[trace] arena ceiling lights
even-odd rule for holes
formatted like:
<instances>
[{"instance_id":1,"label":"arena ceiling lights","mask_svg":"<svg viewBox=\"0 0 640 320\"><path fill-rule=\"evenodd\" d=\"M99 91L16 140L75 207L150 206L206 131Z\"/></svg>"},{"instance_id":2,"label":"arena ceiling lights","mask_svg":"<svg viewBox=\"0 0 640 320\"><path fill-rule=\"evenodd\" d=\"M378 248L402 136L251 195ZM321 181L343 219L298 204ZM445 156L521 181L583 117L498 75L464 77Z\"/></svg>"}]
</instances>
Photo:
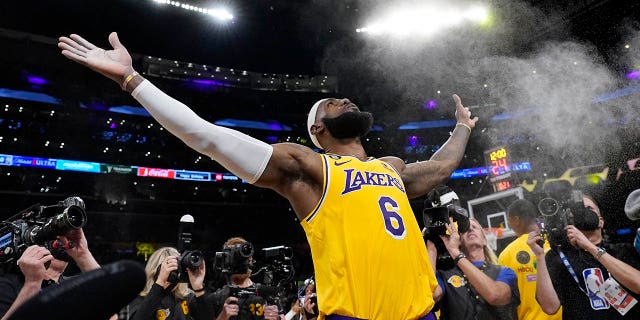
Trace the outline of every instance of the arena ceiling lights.
<instances>
[{"instance_id":1,"label":"arena ceiling lights","mask_svg":"<svg viewBox=\"0 0 640 320\"><path fill-rule=\"evenodd\" d=\"M488 11L483 7L477 6L473 6L465 8L447 7L423 6L417 7L406 7L393 10L389 10L381 15L371 23L364 27L355 30L359 33L367 33L373 35L384 35L407 36L420 35L424 36L433 34L439 31L468 22L474 22L480 24L487 22L489 15Z\"/></svg>"},{"instance_id":2,"label":"arena ceiling lights","mask_svg":"<svg viewBox=\"0 0 640 320\"><path fill-rule=\"evenodd\" d=\"M209 15L221 21L231 21L234 17L228 10L221 8L214 9L208 8L204 8L177 1L163 0L154 0L152 1L161 4L169 5L186 10L197 12L204 14Z\"/></svg>"}]
</instances>

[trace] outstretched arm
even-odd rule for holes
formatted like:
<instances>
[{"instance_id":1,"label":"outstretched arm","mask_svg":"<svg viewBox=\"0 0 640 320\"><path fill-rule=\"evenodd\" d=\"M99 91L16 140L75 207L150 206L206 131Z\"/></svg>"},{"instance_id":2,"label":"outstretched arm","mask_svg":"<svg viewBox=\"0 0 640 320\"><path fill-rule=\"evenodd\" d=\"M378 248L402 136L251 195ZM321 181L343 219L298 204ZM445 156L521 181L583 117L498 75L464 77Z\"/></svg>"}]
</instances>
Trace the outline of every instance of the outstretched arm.
<instances>
[{"instance_id":1,"label":"outstretched arm","mask_svg":"<svg viewBox=\"0 0 640 320\"><path fill-rule=\"evenodd\" d=\"M478 116L472 119L470 110L462 105L460 98L454 94L453 98L456 104L456 110L455 114L457 122L451 136L442 146L429 160L415 163L407 164L401 172L402 178L406 188L408 196L412 198L418 197L424 195L437 185L443 183L448 180L451 174L458 166L463 157L467 142L470 136L472 130L478 120Z\"/></svg>"},{"instance_id":2,"label":"outstretched arm","mask_svg":"<svg viewBox=\"0 0 640 320\"><path fill-rule=\"evenodd\" d=\"M58 45L65 57L84 65L101 74L113 80L125 90L132 93L133 97L141 103L161 125L192 148L197 151L211 157L233 173L250 183L254 183L259 179L266 167L271 157L273 150L272 146L237 131L211 124L198 116L185 105L167 95L133 70L131 56L119 40L116 33L111 33L108 40L114 49L106 50L99 48L77 35L73 34L69 37L60 37Z\"/></svg>"}]
</instances>

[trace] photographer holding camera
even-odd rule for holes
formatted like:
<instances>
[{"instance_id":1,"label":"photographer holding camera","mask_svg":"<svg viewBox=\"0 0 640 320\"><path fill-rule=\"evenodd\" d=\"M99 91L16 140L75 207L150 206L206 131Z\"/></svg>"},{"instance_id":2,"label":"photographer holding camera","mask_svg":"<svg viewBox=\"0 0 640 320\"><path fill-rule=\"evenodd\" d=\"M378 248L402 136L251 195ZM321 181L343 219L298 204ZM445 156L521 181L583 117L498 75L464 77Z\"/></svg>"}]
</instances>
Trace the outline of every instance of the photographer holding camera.
<instances>
[{"instance_id":1,"label":"photographer holding camera","mask_svg":"<svg viewBox=\"0 0 640 320\"><path fill-rule=\"evenodd\" d=\"M516 275L512 269L498 265L496 255L487 244L487 238L479 222L474 219L470 219L469 229L460 235L452 217L446 226L448 235L440 236L448 252L454 259L454 267L447 270L437 270L437 276L438 282L444 294L440 300L441 308L441 319L454 319L471 320L482 319L513 320L517 319L516 308L520 302Z\"/></svg>"},{"instance_id":2,"label":"photographer holding camera","mask_svg":"<svg viewBox=\"0 0 640 320\"><path fill-rule=\"evenodd\" d=\"M0 278L0 314L6 319L21 305L26 301L37 294L45 287L63 282L65 278L62 274L67 266L69 261L73 260L81 271L85 272L101 268L89 250L87 240L81 228L68 231L65 235L58 236L55 243L60 246L52 249L58 252L52 252L43 246L32 245L24 250L17 263L21 273L7 272Z\"/></svg>"},{"instance_id":3,"label":"photographer holding camera","mask_svg":"<svg viewBox=\"0 0 640 320\"><path fill-rule=\"evenodd\" d=\"M227 278L227 284L213 293L207 295L205 298L212 306L217 320L237 319L241 320L252 319L265 319L274 320L279 319L279 311L277 305L268 305L267 297L271 293L263 294L261 291L262 286L253 282L250 278L252 272L250 268L253 261L253 245L242 237L232 237L225 242L223 246L223 251L216 253L216 266Z\"/></svg>"},{"instance_id":4,"label":"photographer holding camera","mask_svg":"<svg viewBox=\"0 0 640 320\"><path fill-rule=\"evenodd\" d=\"M185 282L181 282L176 273L180 268L179 259L180 254L176 248L164 247L155 251L150 257L146 265L145 270L147 277L147 282L144 289L140 294L129 306L130 319L134 320L151 319L161 319L165 320L178 319L208 319L206 311L198 312L198 305L195 301L205 294L204 282L205 270L205 263L200 264L197 269L186 269L192 290L189 290L189 285Z\"/></svg>"},{"instance_id":5,"label":"photographer holding camera","mask_svg":"<svg viewBox=\"0 0 640 320\"><path fill-rule=\"evenodd\" d=\"M537 271L536 297L544 312L548 314L555 314L562 305L562 319L640 319L640 308L636 305L640 295L640 257L631 244L627 243L614 244L606 243L602 231L604 222L599 208L592 195L582 195L583 208L572 206L570 214L571 219L561 229L563 237L550 236L551 250L545 255L545 250L537 243L543 240L544 230L530 231L527 242L538 260ZM549 229L549 223L545 217L545 229Z\"/></svg>"},{"instance_id":6,"label":"photographer holding camera","mask_svg":"<svg viewBox=\"0 0 640 320\"><path fill-rule=\"evenodd\" d=\"M538 229L537 220L538 215L536 206L528 200L524 199L517 199L507 207L507 219L509 227L515 232L517 238L504 248L500 254L498 260L498 264L512 268L516 272L521 302L517 309L519 320L539 320L546 319L550 320L561 319L561 313L550 315L545 314L535 298L536 286L536 271L537 261L530 248L527 243L529 233ZM543 244L545 251L550 249L548 241Z\"/></svg>"}]
</instances>

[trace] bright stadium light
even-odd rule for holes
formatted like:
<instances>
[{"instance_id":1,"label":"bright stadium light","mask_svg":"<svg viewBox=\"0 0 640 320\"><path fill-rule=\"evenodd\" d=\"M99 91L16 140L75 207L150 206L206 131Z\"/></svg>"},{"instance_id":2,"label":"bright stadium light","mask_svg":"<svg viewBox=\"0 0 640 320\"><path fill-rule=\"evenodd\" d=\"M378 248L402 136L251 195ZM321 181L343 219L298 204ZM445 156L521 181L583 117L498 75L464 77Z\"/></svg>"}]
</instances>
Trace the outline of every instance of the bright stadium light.
<instances>
[{"instance_id":1,"label":"bright stadium light","mask_svg":"<svg viewBox=\"0 0 640 320\"><path fill-rule=\"evenodd\" d=\"M229 21L233 19L233 15L228 11L225 9L210 9L206 10L208 14L220 20L227 21Z\"/></svg>"},{"instance_id":2,"label":"bright stadium light","mask_svg":"<svg viewBox=\"0 0 640 320\"><path fill-rule=\"evenodd\" d=\"M429 35L441 30L461 24L467 21L478 23L483 23L488 20L489 16L487 9L478 6L470 7L465 9L455 8L427 7L426 6L415 8L405 8L396 10L388 13L378 20L363 27L355 29L359 33L366 33L374 35L387 34L399 36L406 36L415 34L422 35Z\"/></svg>"},{"instance_id":3,"label":"bright stadium light","mask_svg":"<svg viewBox=\"0 0 640 320\"><path fill-rule=\"evenodd\" d=\"M152 1L160 4L169 5L186 10L193 11L212 16L218 20L223 21L231 21L234 17L227 9L219 8L213 9L204 8L177 1L165 0L152 0Z\"/></svg>"}]
</instances>

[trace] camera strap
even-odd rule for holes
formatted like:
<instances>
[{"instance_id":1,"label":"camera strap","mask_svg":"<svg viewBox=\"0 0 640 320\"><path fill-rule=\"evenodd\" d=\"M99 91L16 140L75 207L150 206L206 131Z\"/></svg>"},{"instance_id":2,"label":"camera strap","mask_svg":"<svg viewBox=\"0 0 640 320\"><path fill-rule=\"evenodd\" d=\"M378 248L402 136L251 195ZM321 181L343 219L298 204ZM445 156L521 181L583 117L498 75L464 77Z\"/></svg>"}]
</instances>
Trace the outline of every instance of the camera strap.
<instances>
[{"instance_id":1,"label":"camera strap","mask_svg":"<svg viewBox=\"0 0 640 320\"><path fill-rule=\"evenodd\" d=\"M560 256L561 260L575 281L580 290L586 294L588 296L590 296L588 292L580 285L579 280L573 268L565 254L560 250L558 248L558 252Z\"/></svg>"}]
</instances>

